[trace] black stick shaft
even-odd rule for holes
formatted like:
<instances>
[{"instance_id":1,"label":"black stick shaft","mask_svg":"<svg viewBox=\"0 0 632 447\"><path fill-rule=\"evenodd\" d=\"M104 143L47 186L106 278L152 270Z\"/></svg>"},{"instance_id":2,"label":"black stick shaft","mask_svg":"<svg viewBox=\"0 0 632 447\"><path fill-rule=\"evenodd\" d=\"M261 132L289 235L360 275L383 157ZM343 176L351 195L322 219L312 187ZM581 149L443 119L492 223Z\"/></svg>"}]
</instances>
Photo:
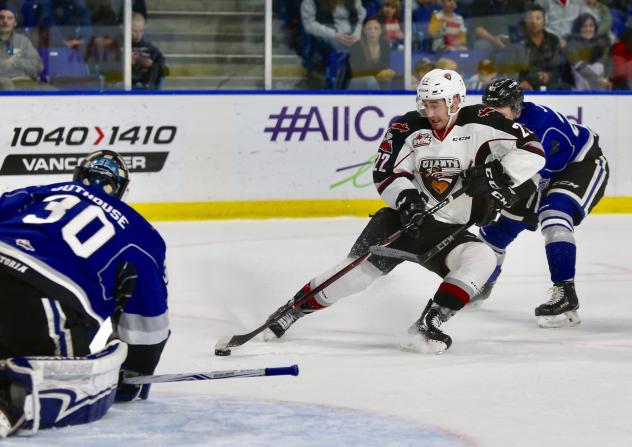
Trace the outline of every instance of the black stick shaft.
<instances>
[{"instance_id":1,"label":"black stick shaft","mask_svg":"<svg viewBox=\"0 0 632 447\"><path fill-rule=\"evenodd\" d=\"M216 345L216 349L224 349L242 345L263 331L275 321L285 315L294 307L298 307L306 302L315 295L327 287L366 260L372 254L369 250L367 253L355 259L295 302L289 303L267 319L264 323L249 333L233 336L227 340L220 340ZM423 218L435 213L463 194L465 190L461 188L423 213ZM407 228L405 228L395 232L379 245L386 246L399 239Z\"/></svg>"}]
</instances>

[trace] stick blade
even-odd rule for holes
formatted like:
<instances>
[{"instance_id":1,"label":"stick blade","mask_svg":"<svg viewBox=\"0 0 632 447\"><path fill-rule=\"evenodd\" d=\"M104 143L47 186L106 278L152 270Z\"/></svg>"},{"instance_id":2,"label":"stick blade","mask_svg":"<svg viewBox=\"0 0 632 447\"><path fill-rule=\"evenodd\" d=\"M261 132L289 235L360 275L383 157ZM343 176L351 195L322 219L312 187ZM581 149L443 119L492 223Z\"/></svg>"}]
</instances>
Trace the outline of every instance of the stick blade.
<instances>
[{"instance_id":1,"label":"stick blade","mask_svg":"<svg viewBox=\"0 0 632 447\"><path fill-rule=\"evenodd\" d=\"M218 350L225 350L232 346L230 343L231 343L233 336L226 336L219 338L215 345L215 349Z\"/></svg>"}]
</instances>

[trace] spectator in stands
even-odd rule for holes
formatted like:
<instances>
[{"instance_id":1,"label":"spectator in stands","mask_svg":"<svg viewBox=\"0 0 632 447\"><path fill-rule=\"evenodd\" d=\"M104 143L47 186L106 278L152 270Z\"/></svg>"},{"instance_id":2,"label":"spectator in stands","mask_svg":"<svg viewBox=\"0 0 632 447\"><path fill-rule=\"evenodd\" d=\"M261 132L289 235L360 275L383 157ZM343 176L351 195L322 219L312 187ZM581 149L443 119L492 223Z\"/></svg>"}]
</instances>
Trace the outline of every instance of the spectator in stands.
<instances>
[{"instance_id":1,"label":"spectator in stands","mask_svg":"<svg viewBox=\"0 0 632 447\"><path fill-rule=\"evenodd\" d=\"M417 5L412 12L413 28L413 44L415 49L425 51L432 51L432 39L429 33L428 28L431 18L435 12L439 11L441 8L437 2L437 0L416 0ZM415 84L415 89L418 87Z\"/></svg>"},{"instance_id":2,"label":"spectator in stands","mask_svg":"<svg viewBox=\"0 0 632 447\"><path fill-rule=\"evenodd\" d=\"M336 49L347 49L361 38L362 24L366 16L366 12L360 0L303 0L301 4L301 14L303 26L307 32L315 38L323 40L327 44Z\"/></svg>"},{"instance_id":3,"label":"spectator in stands","mask_svg":"<svg viewBox=\"0 0 632 447\"><path fill-rule=\"evenodd\" d=\"M560 47L564 48L566 44L566 38L571 33L573 23L578 16L583 13L589 13L593 14L592 10L587 6L585 0L535 0L536 4L540 5L544 9L546 22L546 30L551 33L555 34L560 40Z\"/></svg>"},{"instance_id":4,"label":"spectator in stands","mask_svg":"<svg viewBox=\"0 0 632 447\"><path fill-rule=\"evenodd\" d=\"M598 35L610 38L609 37L611 32L612 24L612 16L609 8L601 2L597 0L584 0L591 13L596 17L598 25L599 25L598 30L599 29Z\"/></svg>"},{"instance_id":5,"label":"spectator in stands","mask_svg":"<svg viewBox=\"0 0 632 447\"><path fill-rule=\"evenodd\" d=\"M524 32L524 39L520 43L511 45L498 56L497 61L499 72L512 77L516 77L520 80L522 88L526 90L566 90L571 87L561 81L560 76L561 55L559 37L545 30L545 18L544 9L536 3L528 8L525 19Z\"/></svg>"},{"instance_id":6,"label":"spectator in stands","mask_svg":"<svg viewBox=\"0 0 632 447\"><path fill-rule=\"evenodd\" d=\"M512 34L516 36L516 32L511 32L519 27L518 23L523 18L530 0L475 0L471 7L472 12L471 16L468 20L468 28L473 29L473 43L472 48L476 50L495 51L503 49L510 43Z\"/></svg>"},{"instance_id":7,"label":"spectator in stands","mask_svg":"<svg viewBox=\"0 0 632 447\"><path fill-rule=\"evenodd\" d=\"M123 59L121 50L123 41L122 26L123 18L119 16L112 5L111 0L89 0L89 4L91 11L93 35L86 51L86 59L92 67L92 71L96 72L104 77L107 86L116 88L122 86L123 78Z\"/></svg>"},{"instance_id":8,"label":"spectator in stands","mask_svg":"<svg viewBox=\"0 0 632 447\"><path fill-rule=\"evenodd\" d=\"M381 23L377 17L370 17L364 21L361 40L351 46L349 59L350 75L349 89L362 89L366 90L389 89L390 83L396 74L394 70L389 67L391 50L390 44L383 35Z\"/></svg>"},{"instance_id":9,"label":"spectator in stands","mask_svg":"<svg viewBox=\"0 0 632 447\"><path fill-rule=\"evenodd\" d=\"M413 70L413 73L411 81L410 89L416 90L418 86L420 81L424 75L432 70L436 67L435 63L430 59L426 57L422 57L417 61Z\"/></svg>"},{"instance_id":10,"label":"spectator in stands","mask_svg":"<svg viewBox=\"0 0 632 447\"><path fill-rule=\"evenodd\" d=\"M435 64L437 69L439 69L457 71L458 67L458 66L457 62L450 58L446 57L440 57L436 62Z\"/></svg>"},{"instance_id":11,"label":"spectator in stands","mask_svg":"<svg viewBox=\"0 0 632 447\"><path fill-rule=\"evenodd\" d=\"M610 83L605 74L605 66L609 43L608 38L602 35L598 35L598 25L597 20L592 14L584 13L575 20L572 33L569 37L565 48L566 58L572 71L576 90L605 90L610 88Z\"/></svg>"},{"instance_id":12,"label":"spectator in stands","mask_svg":"<svg viewBox=\"0 0 632 447\"><path fill-rule=\"evenodd\" d=\"M5 9L0 9L0 40L2 43L0 46L0 89L5 90L12 90L17 87L22 88L35 84L37 74L42 68L39 55L28 38L15 32L17 21L17 14L15 10Z\"/></svg>"},{"instance_id":13,"label":"spectator in stands","mask_svg":"<svg viewBox=\"0 0 632 447\"><path fill-rule=\"evenodd\" d=\"M456 13L457 4L457 0L441 0L442 9L433 14L429 26L429 32L433 39L432 51L444 51L463 50L467 49L467 44L466 33L467 31L463 17Z\"/></svg>"},{"instance_id":14,"label":"spectator in stands","mask_svg":"<svg viewBox=\"0 0 632 447\"><path fill-rule=\"evenodd\" d=\"M632 90L632 20L629 20L627 28L623 33L619 41L614 44L612 48L611 53L613 68L613 75L612 77L613 89L618 90Z\"/></svg>"},{"instance_id":15,"label":"spectator in stands","mask_svg":"<svg viewBox=\"0 0 632 447\"><path fill-rule=\"evenodd\" d=\"M390 42L391 46L395 47L403 42L404 34L401 29L400 18L402 8L400 0L384 0L383 2L382 9L379 16L380 20L383 25L384 32L386 39Z\"/></svg>"},{"instance_id":16,"label":"spectator in stands","mask_svg":"<svg viewBox=\"0 0 632 447\"><path fill-rule=\"evenodd\" d=\"M10 10L15 12L16 18L20 15L20 10L23 3L26 3L30 1L28 0L0 0L0 10L4 10L5 9ZM29 0L32 1L34 0Z\"/></svg>"},{"instance_id":17,"label":"spectator in stands","mask_svg":"<svg viewBox=\"0 0 632 447\"><path fill-rule=\"evenodd\" d=\"M144 40L145 26L145 19L143 15L139 13L133 13L132 20L132 88L138 90L152 90L159 89L163 78L168 75L169 71L164 57L158 48L148 41Z\"/></svg>"},{"instance_id":18,"label":"spectator in stands","mask_svg":"<svg viewBox=\"0 0 632 447\"><path fill-rule=\"evenodd\" d=\"M477 73L465 81L467 90L475 90L484 91L491 81L493 81L498 75L496 67L494 63L491 59L482 59L477 66Z\"/></svg>"},{"instance_id":19,"label":"spectator in stands","mask_svg":"<svg viewBox=\"0 0 632 447\"><path fill-rule=\"evenodd\" d=\"M301 17L303 28L310 38L303 55L303 63L308 73L307 83L309 87L321 88L325 86L324 81L320 82L318 77L324 78L324 74L329 62L329 56L333 51L348 50L350 46L359 41L362 33L362 24L366 16L366 11L362 5L361 0L302 0L301 7Z\"/></svg>"},{"instance_id":20,"label":"spectator in stands","mask_svg":"<svg viewBox=\"0 0 632 447\"><path fill-rule=\"evenodd\" d=\"M367 17L371 17L379 14L382 8L382 1L380 0L362 0L362 4L366 11L366 15Z\"/></svg>"},{"instance_id":21,"label":"spectator in stands","mask_svg":"<svg viewBox=\"0 0 632 447\"><path fill-rule=\"evenodd\" d=\"M92 36L92 24L90 12L86 5L85 0L54 0L46 1L40 0L40 4L42 8L42 17L43 25L50 29L50 39L49 46L54 47L59 47L64 46L74 49L79 49L83 54Z\"/></svg>"},{"instance_id":22,"label":"spectator in stands","mask_svg":"<svg viewBox=\"0 0 632 447\"><path fill-rule=\"evenodd\" d=\"M116 12L119 23L123 22L124 6L125 0L109 0L112 9ZM146 5L145 0L132 0L132 12L137 12L141 14L147 21L147 9ZM88 0L89 2L93 2L95 0Z\"/></svg>"},{"instance_id":23,"label":"spectator in stands","mask_svg":"<svg viewBox=\"0 0 632 447\"><path fill-rule=\"evenodd\" d=\"M145 0L133 0L132 4L132 8L133 12L137 12L140 13L147 21L147 8L145 2Z\"/></svg>"}]
</instances>

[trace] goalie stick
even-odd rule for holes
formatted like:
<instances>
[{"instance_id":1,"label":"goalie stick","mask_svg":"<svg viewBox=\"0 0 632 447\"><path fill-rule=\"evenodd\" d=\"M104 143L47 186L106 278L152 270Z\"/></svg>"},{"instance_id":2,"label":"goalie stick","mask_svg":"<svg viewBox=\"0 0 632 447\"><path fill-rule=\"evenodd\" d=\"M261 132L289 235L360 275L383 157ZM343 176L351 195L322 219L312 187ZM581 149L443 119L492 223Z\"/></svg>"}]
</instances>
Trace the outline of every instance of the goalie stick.
<instances>
[{"instance_id":1,"label":"goalie stick","mask_svg":"<svg viewBox=\"0 0 632 447\"><path fill-rule=\"evenodd\" d=\"M419 264L423 265L440 252L457 238L461 234L474 224L474 222L469 222L459 227L452 233L428 251L420 255L403 250L393 248L380 245L374 245L369 248L371 254L375 255L419 263Z\"/></svg>"},{"instance_id":2,"label":"goalie stick","mask_svg":"<svg viewBox=\"0 0 632 447\"><path fill-rule=\"evenodd\" d=\"M157 383L206 380L230 378L287 375L299 376L299 369L298 364L286 367L266 368L257 369L231 370L206 372L156 375L152 375L129 377L123 379L123 383L127 384L138 385Z\"/></svg>"},{"instance_id":3,"label":"goalie stick","mask_svg":"<svg viewBox=\"0 0 632 447\"><path fill-rule=\"evenodd\" d=\"M297 307L308 301L312 297L324 289L367 259L372 254L370 251L355 259L302 297L297 301L288 303L273 314L261 325L249 333L223 337L218 340L215 346L216 355L220 355L220 352L226 355L230 353L229 348L243 345L263 331L280 318L286 315L293 307ZM466 191L462 187L423 213L422 218L432 215L462 195ZM379 245L386 246L398 239L409 227L406 227L395 232Z\"/></svg>"}]
</instances>

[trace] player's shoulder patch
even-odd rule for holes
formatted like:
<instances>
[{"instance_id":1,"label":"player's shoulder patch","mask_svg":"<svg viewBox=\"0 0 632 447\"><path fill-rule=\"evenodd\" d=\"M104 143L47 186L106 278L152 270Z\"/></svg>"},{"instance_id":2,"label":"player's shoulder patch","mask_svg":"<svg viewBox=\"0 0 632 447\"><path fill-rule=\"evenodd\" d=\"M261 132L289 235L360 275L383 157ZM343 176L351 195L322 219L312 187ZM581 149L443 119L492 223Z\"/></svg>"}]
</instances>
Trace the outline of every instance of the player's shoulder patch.
<instances>
[{"instance_id":1,"label":"player's shoulder patch","mask_svg":"<svg viewBox=\"0 0 632 447\"><path fill-rule=\"evenodd\" d=\"M489 107L484 107L480 109L479 109L477 113L478 117L485 117L496 111L493 108Z\"/></svg>"},{"instance_id":2,"label":"player's shoulder patch","mask_svg":"<svg viewBox=\"0 0 632 447\"><path fill-rule=\"evenodd\" d=\"M379 146L380 152L389 153L397 152L402 146L407 138L412 134L423 127L423 119L417 111L411 111L401 116L394 118L391 122L390 126L387 130Z\"/></svg>"},{"instance_id":3,"label":"player's shoulder patch","mask_svg":"<svg viewBox=\"0 0 632 447\"><path fill-rule=\"evenodd\" d=\"M421 117L417 111L410 111L403 115L395 118L391 123L389 130L396 132L400 134L409 134L417 130L421 127Z\"/></svg>"},{"instance_id":4,"label":"player's shoulder patch","mask_svg":"<svg viewBox=\"0 0 632 447\"><path fill-rule=\"evenodd\" d=\"M477 104L475 105L467 106L461 109L459 120L461 124L476 123L491 126L496 128L500 127L500 128L504 127L503 122L506 120L503 115L492 108L481 104Z\"/></svg>"}]
</instances>

